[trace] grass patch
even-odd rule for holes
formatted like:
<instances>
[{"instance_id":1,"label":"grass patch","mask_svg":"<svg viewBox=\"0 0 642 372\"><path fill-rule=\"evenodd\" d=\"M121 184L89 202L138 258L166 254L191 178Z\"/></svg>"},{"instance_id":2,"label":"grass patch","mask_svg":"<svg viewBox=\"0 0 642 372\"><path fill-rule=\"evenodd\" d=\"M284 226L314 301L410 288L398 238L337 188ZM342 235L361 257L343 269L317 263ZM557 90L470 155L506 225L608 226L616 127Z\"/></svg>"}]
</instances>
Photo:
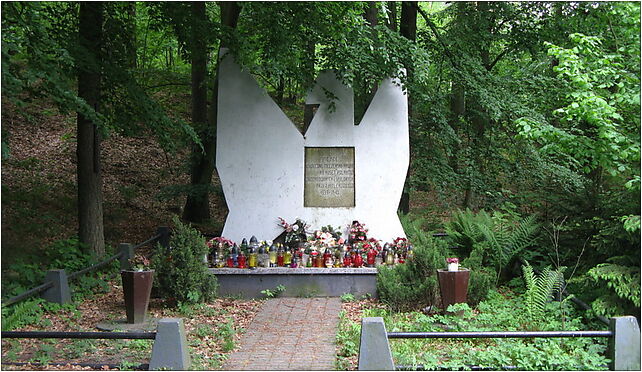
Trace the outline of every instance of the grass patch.
<instances>
[{"instance_id":1,"label":"grass patch","mask_svg":"<svg viewBox=\"0 0 642 372\"><path fill-rule=\"evenodd\" d=\"M496 369L507 366L514 366L521 370L606 370L609 361L606 357L607 339L601 338L535 338L531 339L393 339L390 343L395 364L411 366L415 370L419 365L429 370L442 368L453 369L469 369L472 365ZM543 316L535 318L529 315L522 297L505 288L500 291L491 291L487 300L483 301L473 310L465 304L458 304L454 310L461 310L463 315L427 315L420 312L393 312L387 309L375 308L363 310L362 317L383 316L387 332L441 332L445 330L458 331L514 331L597 330L604 328L602 324L587 320L567 303L548 303ZM351 321L342 313L337 340L337 368L349 369L351 361L358 355L360 324Z\"/></svg>"}]
</instances>

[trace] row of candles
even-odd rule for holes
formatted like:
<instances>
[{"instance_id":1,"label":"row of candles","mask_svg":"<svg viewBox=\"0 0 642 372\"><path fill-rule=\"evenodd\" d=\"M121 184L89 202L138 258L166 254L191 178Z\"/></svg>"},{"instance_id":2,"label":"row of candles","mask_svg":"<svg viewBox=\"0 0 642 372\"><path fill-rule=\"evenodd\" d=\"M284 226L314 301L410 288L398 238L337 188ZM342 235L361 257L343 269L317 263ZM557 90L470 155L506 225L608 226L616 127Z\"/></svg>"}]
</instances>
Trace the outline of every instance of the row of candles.
<instances>
[{"instance_id":1,"label":"row of candles","mask_svg":"<svg viewBox=\"0 0 642 372\"><path fill-rule=\"evenodd\" d=\"M399 250L387 243L379 251L370 245L366 249L362 249L358 246L353 247L348 244L341 244L334 247L325 246L320 249L308 243L301 243L296 247L286 247L279 243L268 244L264 242L259 243L254 235L248 244L244 238L239 248L235 243L230 247L220 242L212 241L208 244L211 248L207 258L208 263L211 267L252 269L260 267L266 268L271 267L287 267L291 268L306 267L328 268L367 267L374 267L382 265L394 265L403 263L413 258L413 248L410 244Z\"/></svg>"}]
</instances>

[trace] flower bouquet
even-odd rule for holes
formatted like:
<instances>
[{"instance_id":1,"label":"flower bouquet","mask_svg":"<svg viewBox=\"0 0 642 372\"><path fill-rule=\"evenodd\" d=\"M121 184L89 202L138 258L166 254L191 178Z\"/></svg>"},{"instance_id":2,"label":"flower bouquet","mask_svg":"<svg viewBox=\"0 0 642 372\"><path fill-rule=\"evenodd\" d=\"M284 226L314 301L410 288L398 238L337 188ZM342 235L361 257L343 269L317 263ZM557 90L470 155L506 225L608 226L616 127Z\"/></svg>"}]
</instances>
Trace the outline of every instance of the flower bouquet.
<instances>
[{"instance_id":1,"label":"flower bouquet","mask_svg":"<svg viewBox=\"0 0 642 372\"><path fill-rule=\"evenodd\" d=\"M459 269L459 259L455 257L451 258L446 258L447 263L448 267L448 271L458 271Z\"/></svg>"},{"instance_id":2,"label":"flower bouquet","mask_svg":"<svg viewBox=\"0 0 642 372\"><path fill-rule=\"evenodd\" d=\"M368 230L365 226L365 224L362 224L355 220L350 227L349 232L349 243L352 244L359 241L367 241L367 234Z\"/></svg>"},{"instance_id":3,"label":"flower bouquet","mask_svg":"<svg viewBox=\"0 0 642 372\"><path fill-rule=\"evenodd\" d=\"M306 230L309 226L301 219L297 218L295 222L291 224L287 223L283 218L279 217L279 224L285 231L285 240L284 238L285 245L291 248L295 248L301 243L305 243L307 239L307 235Z\"/></svg>"}]
</instances>

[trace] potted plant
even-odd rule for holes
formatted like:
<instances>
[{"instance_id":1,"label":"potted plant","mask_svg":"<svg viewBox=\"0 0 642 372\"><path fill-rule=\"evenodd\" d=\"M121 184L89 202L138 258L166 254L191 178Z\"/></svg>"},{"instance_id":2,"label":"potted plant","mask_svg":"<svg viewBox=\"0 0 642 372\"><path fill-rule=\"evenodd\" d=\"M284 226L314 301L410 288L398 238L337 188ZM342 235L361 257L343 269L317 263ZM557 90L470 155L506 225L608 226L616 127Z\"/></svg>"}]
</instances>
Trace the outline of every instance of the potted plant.
<instances>
[{"instance_id":1,"label":"potted plant","mask_svg":"<svg viewBox=\"0 0 642 372\"><path fill-rule=\"evenodd\" d=\"M470 274L470 270L463 268L459 269L459 259L455 257L453 258L447 258L446 261L448 267L447 270L437 270L437 271L443 309L445 313L449 305L457 303L463 303L467 302L467 292Z\"/></svg>"},{"instance_id":2,"label":"potted plant","mask_svg":"<svg viewBox=\"0 0 642 372\"><path fill-rule=\"evenodd\" d=\"M144 323L149 303L153 280L154 270L150 269L150 261L144 256L138 255L129 260L131 270L121 270L121 276L122 280L127 319L127 323L131 324Z\"/></svg>"}]
</instances>

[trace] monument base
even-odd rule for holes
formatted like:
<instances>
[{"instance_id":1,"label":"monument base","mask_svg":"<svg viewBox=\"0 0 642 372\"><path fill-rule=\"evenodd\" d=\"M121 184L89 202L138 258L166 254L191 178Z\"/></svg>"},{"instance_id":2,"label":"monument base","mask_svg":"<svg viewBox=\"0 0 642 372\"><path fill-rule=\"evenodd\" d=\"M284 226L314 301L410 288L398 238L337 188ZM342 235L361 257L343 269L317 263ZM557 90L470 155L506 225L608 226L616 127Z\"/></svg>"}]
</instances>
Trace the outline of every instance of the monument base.
<instances>
[{"instance_id":1,"label":"monument base","mask_svg":"<svg viewBox=\"0 0 642 372\"><path fill-rule=\"evenodd\" d=\"M278 295L282 297L337 297L348 293L353 295L357 298L364 296L376 297L376 268L267 268L245 269L223 268L209 268L210 272L216 276L219 284L218 295L222 297L227 296L246 298L263 298L268 297L260 291L268 290L274 292L280 284L286 289Z\"/></svg>"}]
</instances>

